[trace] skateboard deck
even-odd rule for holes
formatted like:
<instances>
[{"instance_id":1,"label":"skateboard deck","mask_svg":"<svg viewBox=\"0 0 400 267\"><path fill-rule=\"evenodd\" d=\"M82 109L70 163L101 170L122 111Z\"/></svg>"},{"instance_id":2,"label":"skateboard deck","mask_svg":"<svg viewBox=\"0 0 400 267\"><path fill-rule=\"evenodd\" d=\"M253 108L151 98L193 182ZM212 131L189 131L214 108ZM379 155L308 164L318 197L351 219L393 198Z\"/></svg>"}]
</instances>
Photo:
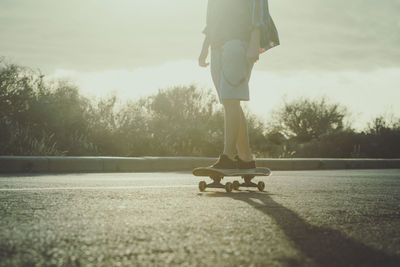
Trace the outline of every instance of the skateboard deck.
<instances>
[{"instance_id":1,"label":"skateboard deck","mask_svg":"<svg viewBox=\"0 0 400 267\"><path fill-rule=\"evenodd\" d=\"M199 191L204 192L206 188L224 188L227 192L231 192L233 190L237 190L241 187L257 187L260 191L264 190L265 186L264 182L259 181L257 185L251 181L254 177L259 176L269 176L272 172L267 168L258 168L245 170L235 169L216 169L208 167L201 167L193 170L193 174L196 176L208 177L212 179L214 183L208 184L204 181L199 182ZM240 183L239 181L235 181L232 183L228 182L224 185L220 183L222 179L228 176L234 177L237 176L244 178L244 183Z\"/></svg>"}]
</instances>

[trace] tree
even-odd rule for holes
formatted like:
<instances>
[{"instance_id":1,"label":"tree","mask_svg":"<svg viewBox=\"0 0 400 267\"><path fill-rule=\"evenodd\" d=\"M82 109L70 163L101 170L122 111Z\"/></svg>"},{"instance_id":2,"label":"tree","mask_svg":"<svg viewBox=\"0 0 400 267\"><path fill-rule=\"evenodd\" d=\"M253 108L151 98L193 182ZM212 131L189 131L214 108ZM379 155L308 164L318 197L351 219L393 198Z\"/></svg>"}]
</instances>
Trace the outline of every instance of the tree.
<instances>
[{"instance_id":1,"label":"tree","mask_svg":"<svg viewBox=\"0 0 400 267\"><path fill-rule=\"evenodd\" d=\"M144 102L145 111L149 114L150 118L147 128L154 144L152 151L157 155L204 155L213 156L218 154L222 148L223 140L223 114L221 109L216 106L217 101L214 95L209 91L204 91L199 89L193 86L178 86L161 90L156 94L147 98Z\"/></svg>"},{"instance_id":2,"label":"tree","mask_svg":"<svg viewBox=\"0 0 400 267\"><path fill-rule=\"evenodd\" d=\"M395 119L393 118L389 119L384 116L378 116L370 123L369 123L365 133L362 133L362 139L361 150L370 157L395 158L400 157L400 119Z\"/></svg>"},{"instance_id":3,"label":"tree","mask_svg":"<svg viewBox=\"0 0 400 267\"><path fill-rule=\"evenodd\" d=\"M0 69L0 153L6 155L79 155L92 154L96 151L96 147L88 138L88 133L90 102L79 94L79 88L65 81L60 81L53 83L44 83L44 76L38 71L12 64L1 64Z\"/></svg>"},{"instance_id":4,"label":"tree","mask_svg":"<svg viewBox=\"0 0 400 267\"><path fill-rule=\"evenodd\" d=\"M345 108L338 104L329 104L325 98L318 100L312 100L303 98L289 102L284 102L283 106L277 111L274 114L273 128L277 131L281 132L287 137L294 140L299 143L311 141L311 140L320 138L322 136L338 132L344 130L344 118L347 112Z\"/></svg>"}]
</instances>

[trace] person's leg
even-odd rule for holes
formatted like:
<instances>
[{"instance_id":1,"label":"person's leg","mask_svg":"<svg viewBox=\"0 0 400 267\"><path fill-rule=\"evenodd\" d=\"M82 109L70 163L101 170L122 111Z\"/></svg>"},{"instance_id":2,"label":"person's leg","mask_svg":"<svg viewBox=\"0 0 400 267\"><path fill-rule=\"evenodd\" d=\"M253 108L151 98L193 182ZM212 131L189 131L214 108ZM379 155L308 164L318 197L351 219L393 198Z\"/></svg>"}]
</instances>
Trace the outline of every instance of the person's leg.
<instances>
[{"instance_id":1,"label":"person's leg","mask_svg":"<svg viewBox=\"0 0 400 267\"><path fill-rule=\"evenodd\" d=\"M253 158L250 147L249 143L248 130L246 119L244 113L240 104L240 100L232 99L224 100L223 99L223 103L225 112L225 133L224 154L233 159L237 148L238 155L241 159L245 161L249 161L253 160Z\"/></svg>"},{"instance_id":2,"label":"person's leg","mask_svg":"<svg viewBox=\"0 0 400 267\"><path fill-rule=\"evenodd\" d=\"M245 115L240 105L240 112L239 110L240 116L240 121L238 135L237 137L236 146L239 158L244 161L251 161L254 159L253 158L250 147L249 140L248 132L248 128L246 120Z\"/></svg>"},{"instance_id":3,"label":"person's leg","mask_svg":"<svg viewBox=\"0 0 400 267\"><path fill-rule=\"evenodd\" d=\"M225 129L225 135L224 150L223 154L227 155L229 158L233 159L236 153L236 145L239 134L240 127L241 121L241 111L240 100L236 99L226 99L222 101L225 113L224 121Z\"/></svg>"}]
</instances>

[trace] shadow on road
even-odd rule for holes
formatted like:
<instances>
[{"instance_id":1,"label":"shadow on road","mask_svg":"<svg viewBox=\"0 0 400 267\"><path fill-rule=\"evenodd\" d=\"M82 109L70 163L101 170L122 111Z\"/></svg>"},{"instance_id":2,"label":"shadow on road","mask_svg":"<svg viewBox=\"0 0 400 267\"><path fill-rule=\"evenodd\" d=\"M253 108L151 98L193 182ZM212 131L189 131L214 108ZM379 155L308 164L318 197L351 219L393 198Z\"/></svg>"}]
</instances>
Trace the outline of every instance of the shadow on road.
<instances>
[{"instance_id":1,"label":"shadow on road","mask_svg":"<svg viewBox=\"0 0 400 267\"><path fill-rule=\"evenodd\" d=\"M279 227L283 230L287 237L291 240L298 251L321 266L400 266L400 257L394 255L390 255L384 252L363 244L345 235L339 231L323 227L312 225L307 222L291 210L274 201L268 193L254 192L244 192L243 191L229 194L216 192L206 194L210 197L228 197L245 202L260 211L274 219Z\"/></svg>"}]
</instances>

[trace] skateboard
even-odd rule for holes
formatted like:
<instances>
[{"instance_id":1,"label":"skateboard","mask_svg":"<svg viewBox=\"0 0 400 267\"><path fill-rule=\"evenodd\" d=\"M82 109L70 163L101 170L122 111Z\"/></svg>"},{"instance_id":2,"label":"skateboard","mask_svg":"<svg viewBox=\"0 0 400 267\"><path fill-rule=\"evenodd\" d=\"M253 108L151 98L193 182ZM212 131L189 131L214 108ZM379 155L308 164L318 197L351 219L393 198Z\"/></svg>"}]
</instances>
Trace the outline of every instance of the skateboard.
<instances>
[{"instance_id":1,"label":"skateboard","mask_svg":"<svg viewBox=\"0 0 400 267\"><path fill-rule=\"evenodd\" d=\"M241 187L255 187L259 189L259 191L263 191L265 187L265 183L261 181L256 184L251 181L254 177L259 176L269 176L272 172L267 168L259 168L242 170L238 169L216 169L209 167L201 167L193 170L193 174L196 176L209 177L214 181L208 185L205 181L199 181L199 191L204 192L206 188L222 188L226 190L226 192L232 192L232 190L237 190ZM239 181L227 182L224 186L221 182L222 179L228 176L237 177L241 177L244 179L244 183L240 183Z\"/></svg>"}]
</instances>

